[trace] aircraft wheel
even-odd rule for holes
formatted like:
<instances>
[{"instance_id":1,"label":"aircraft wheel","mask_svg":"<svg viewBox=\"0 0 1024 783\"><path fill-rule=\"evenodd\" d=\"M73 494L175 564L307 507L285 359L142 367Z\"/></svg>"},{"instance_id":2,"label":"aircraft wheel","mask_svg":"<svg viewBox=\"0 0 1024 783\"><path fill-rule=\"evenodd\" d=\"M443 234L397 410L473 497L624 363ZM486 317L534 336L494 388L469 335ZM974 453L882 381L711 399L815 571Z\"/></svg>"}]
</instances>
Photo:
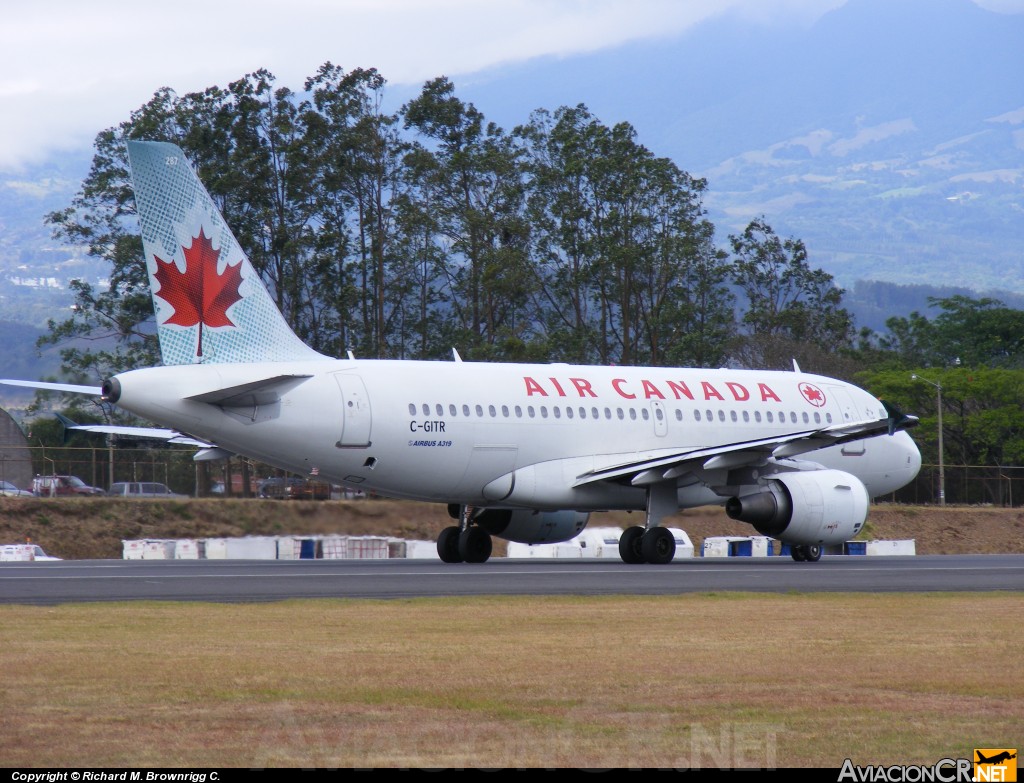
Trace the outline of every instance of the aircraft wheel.
<instances>
[{"instance_id":1,"label":"aircraft wheel","mask_svg":"<svg viewBox=\"0 0 1024 783\"><path fill-rule=\"evenodd\" d=\"M819 543L814 545L808 545L804 547L805 560L808 562L816 562L820 560L822 553L822 547Z\"/></svg>"},{"instance_id":2,"label":"aircraft wheel","mask_svg":"<svg viewBox=\"0 0 1024 783\"><path fill-rule=\"evenodd\" d=\"M442 562L449 563L455 563L462 562L463 558L460 553L459 543L460 531L457 526L451 526L445 528L438 537L437 542L437 551Z\"/></svg>"},{"instance_id":3,"label":"aircraft wheel","mask_svg":"<svg viewBox=\"0 0 1024 783\"><path fill-rule=\"evenodd\" d=\"M652 527L645 532L641 540L641 552L645 561L652 564L668 564L674 557L676 546L674 537L668 529L660 527Z\"/></svg>"},{"instance_id":4,"label":"aircraft wheel","mask_svg":"<svg viewBox=\"0 0 1024 783\"><path fill-rule=\"evenodd\" d=\"M619 540L619 551L621 559L628 564L639 564L645 562L644 556L641 550L641 544L645 529L639 526L633 526L624 530Z\"/></svg>"},{"instance_id":5,"label":"aircraft wheel","mask_svg":"<svg viewBox=\"0 0 1024 783\"><path fill-rule=\"evenodd\" d=\"M807 558L805 547L801 545L793 545L791 548L791 555L793 560L797 562L804 562Z\"/></svg>"},{"instance_id":6,"label":"aircraft wheel","mask_svg":"<svg viewBox=\"0 0 1024 783\"><path fill-rule=\"evenodd\" d=\"M482 528L473 526L466 529L458 538L458 553L464 561L470 563L482 563L488 560L492 551L492 541L490 535Z\"/></svg>"}]
</instances>

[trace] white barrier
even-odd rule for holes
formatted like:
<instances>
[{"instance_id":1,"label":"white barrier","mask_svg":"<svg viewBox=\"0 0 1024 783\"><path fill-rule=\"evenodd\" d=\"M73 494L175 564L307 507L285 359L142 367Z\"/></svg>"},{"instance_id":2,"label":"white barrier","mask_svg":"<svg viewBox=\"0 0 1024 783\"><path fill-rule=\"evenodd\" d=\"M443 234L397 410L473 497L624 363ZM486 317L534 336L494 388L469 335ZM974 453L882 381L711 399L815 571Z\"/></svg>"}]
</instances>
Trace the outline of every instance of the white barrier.
<instances>
[{"instance_id":1,"label":"white barrier","mask_svg":"<svg viewBox=\"0 0 1024 783\"><path fill-rule=\"evenodd\" d=\"M913 538L909 540L874 540L866 542L866 555L895 555L897 556L916 555L916 542Z\"/></svg>"},{"instance_id":2,"label":"white barrier","mask_svg":"<svg viewBox=\"0 0 1024 783\"><path fill-rule=\"evenodd\" d=\"M174 555L176 547L176 542L172 540L145 540L143 548L143 559L152 560L157 560L174 559Z\"/></svg>"},{"instance_id":3,"label":"white barrier","mask_svg":"<svg viewBox=\"0 0 1024 783\"><path fill-rule=\"evenodd\" d=\"M246 559L277 560L277 537L270 537L253 536L249 537L226 539L226 559Z\"/></svg>"},{"instance_id":4,"label":"white barrier","mask_svg":"<svg viewBox=\"0 0 1024 783\"><path fill-rule=\"evenodd\" d=\"M204 558L204 547L203 542L193 539L184 539L175 541L174 559L182 559L195 560Z\"/></svg>"},{"instance_id":5,"label":"white barrier","mask_svg":"<svg viewBox=\"0 0 1024 783\"><path fill-rule=\"evenodd\" d=\"M772 539L762 536L720 536L706 538L702 545L702 557L767 557L773 554Z\"/></svg>"},{"instance_id":6,"label":"white barrier","mask_svg":"<svg viewBox=\"0 0 1024 783\"><path fill-rule=\"evenodd\" d=\"M123 552L123 559L128 560L139 560L144 559L144 552L145 540L122 540Z\"/></svg>"}]
</instances>

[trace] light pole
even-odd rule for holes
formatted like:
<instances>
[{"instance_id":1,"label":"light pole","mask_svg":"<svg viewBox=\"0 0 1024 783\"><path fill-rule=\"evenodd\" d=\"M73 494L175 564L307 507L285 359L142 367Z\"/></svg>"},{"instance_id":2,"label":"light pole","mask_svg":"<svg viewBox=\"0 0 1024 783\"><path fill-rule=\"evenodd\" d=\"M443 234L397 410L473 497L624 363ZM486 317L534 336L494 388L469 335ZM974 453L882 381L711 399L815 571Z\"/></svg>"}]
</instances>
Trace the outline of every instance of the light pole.
<instances>
[{"instance_id":1,"label":"light pole","mask_svg":"<svg viewBox=\"0 0 1024 783\"><path fill-rule=\"evenodd\" d=\"M937 392L937 409L938 443L939 483L938 495L940 505L945 505L944 459L943 452L942 397L942 388L940 383L934 382L913 373L912 380L919 380L929 384L936 388Z\"/></svg>"}]
</instances>

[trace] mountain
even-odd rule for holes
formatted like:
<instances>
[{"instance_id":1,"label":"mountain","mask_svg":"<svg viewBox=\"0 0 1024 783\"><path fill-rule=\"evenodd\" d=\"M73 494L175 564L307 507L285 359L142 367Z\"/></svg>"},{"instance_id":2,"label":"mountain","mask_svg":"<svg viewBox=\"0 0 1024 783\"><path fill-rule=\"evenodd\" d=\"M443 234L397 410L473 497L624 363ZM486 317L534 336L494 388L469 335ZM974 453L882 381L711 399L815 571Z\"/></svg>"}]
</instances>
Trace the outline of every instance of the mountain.
<instances>
[{"instance_id":1,"label":"mountain","mask_svg":"<svg viewBox=\"0 0 1024 783\"><path fill-rule=\"evenodd\" d=\"M646 147L709 181L706 205L723 243L761 213L779 234L804 239L812 263L831 273L846 288L859 279L1024 292L1024 45L1024 15L1003 15L984 10L968 0L851 0L805 29L718 17L674 38L566 59L549 58L486 73L457 84L460 94L505 128L524 121L531 110L583 103L606 124L629 121Z\"/></svg>"},{"instance_id":2,"label":"mountain","mask_svg":"<svg viewBox=\"0 0 1024 783\"><path fill-rule=\"evenodd\" d=\"M779 236L797 236L808 246L810 264L827 270L846 289L859 324L881 329L887 316L927 310L927 297L969 292L1000 297L1010 305L1024 292L1024 42L1024 14L1003 15L984 10L969 0L850 0L806 27L785 18L766 23L723 14L681 34L584 55L542 58L454 79L458 95L507 130L527 121L532 110L584 103L606 124L630 122L646 147L709 182L705 203L723 246L753 218L763 214ZM69 205L88 169L90 150L18 176L0 176L0 278L33 277L37 284L0 287L2 318L41 327L71 300L60 286L75 275L97 280L106 272L79 251L57 244L42 221L46 213ZM396 107L415 95L416 89L396 86L388 99Z\"/></svg>"}]
</instances>

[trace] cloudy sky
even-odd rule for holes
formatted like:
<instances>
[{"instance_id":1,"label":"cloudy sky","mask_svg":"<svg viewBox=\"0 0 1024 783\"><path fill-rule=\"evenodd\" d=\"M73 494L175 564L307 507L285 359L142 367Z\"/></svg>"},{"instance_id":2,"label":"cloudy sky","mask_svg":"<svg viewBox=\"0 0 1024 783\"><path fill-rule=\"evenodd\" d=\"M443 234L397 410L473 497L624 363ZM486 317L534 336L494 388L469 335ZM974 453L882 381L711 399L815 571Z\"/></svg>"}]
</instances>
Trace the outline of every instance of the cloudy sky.
<instances>
[{"instance_id":1,"label":"cloudy sky","mask_svg":"<svg viewBox=\"0 0 1024 783\"><path fill-rule=\"evenodd\" d=\"M17 171L60 150L89 150L96 132L121 122L165 85L181 94L227 83L263 66L276 75L279 84L296 89L327 60L345 68L375 67L393 84L416 84L441 74L456 77L489 67L545 55L570 55L643 39L675 35L712 14L738 11L746 16L806 24L847 0L288 0L185 0L161 5L135 0L37 0L4 3L0 40L0 171ZM1024 12L1024 0L974 0L979 4L998 11Z\"/></svg>"}]
</instances>

